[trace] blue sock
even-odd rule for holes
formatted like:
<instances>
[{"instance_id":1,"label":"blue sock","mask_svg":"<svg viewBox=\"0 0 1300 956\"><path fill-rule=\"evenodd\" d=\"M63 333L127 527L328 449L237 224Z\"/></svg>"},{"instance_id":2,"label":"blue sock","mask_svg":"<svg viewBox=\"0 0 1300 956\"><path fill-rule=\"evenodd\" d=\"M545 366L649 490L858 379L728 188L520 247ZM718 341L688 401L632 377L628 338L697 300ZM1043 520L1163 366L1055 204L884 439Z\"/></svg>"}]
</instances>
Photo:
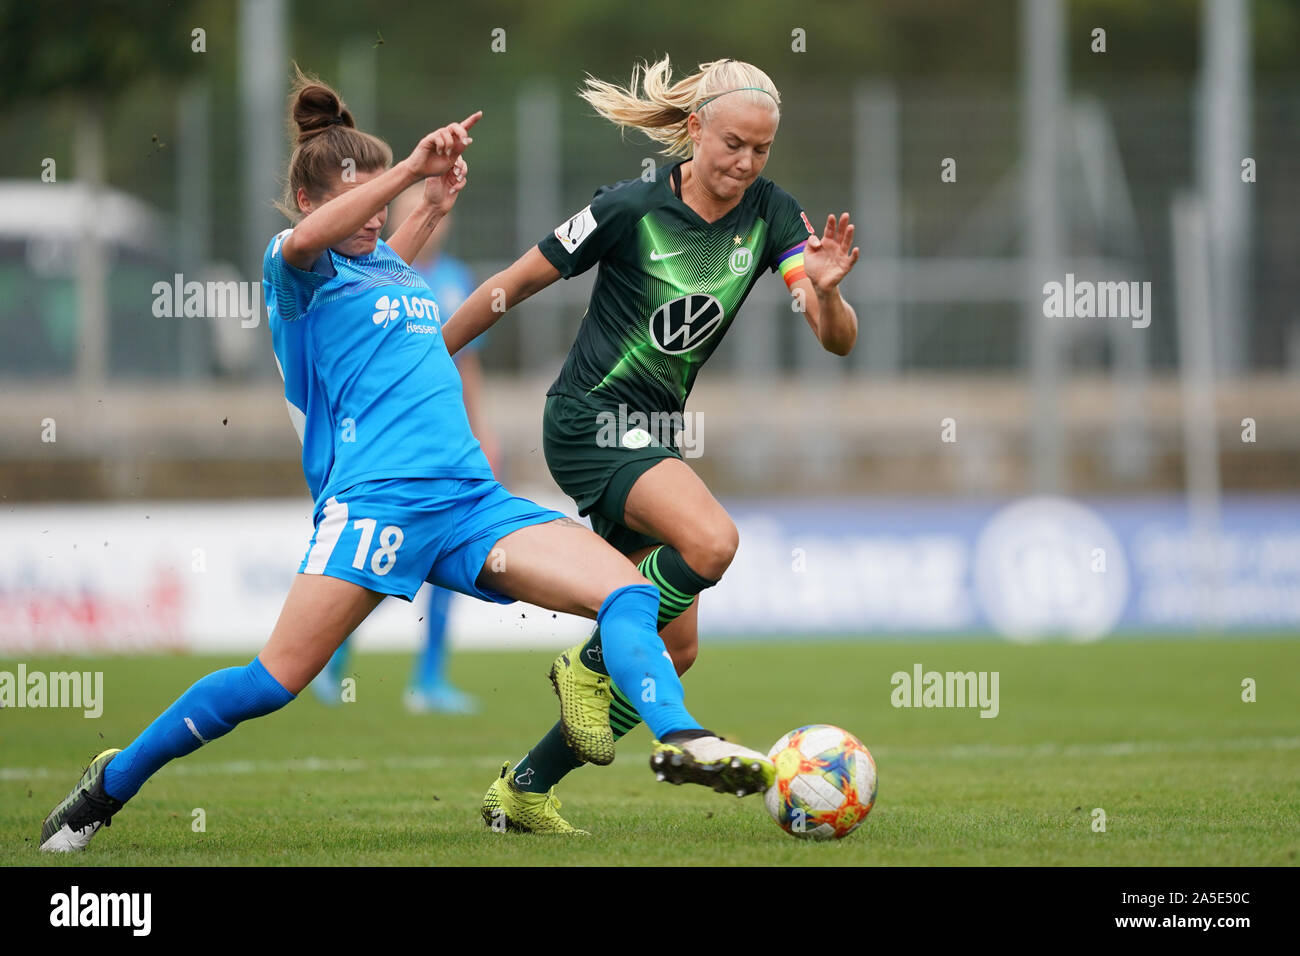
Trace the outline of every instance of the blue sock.
<instances>
[{"instance_id":1,"label":"blue sock","mask_svg":"<svg viewBox=\"0 0 1300 956\"><path fill-rule=\"evenodd\" d=\"M658 589L651 584L625 586L609 595L598 612L597 621L601 630L604 661L610 677L633 703L655 737L660 740L673 731L701 728L685 709L683 688L674 666L657 631L657 620L660 598Z\"/></svg>"},{"instance_id":2,"label":"blue sock","mask_svg":"<svg viewBox=\"0 0 1300 956\"><path fill-rule=\"evenodd\" d=\"M255 658L250 664L212 672L196 682L129 745L112 759L105 771L104 787L109 796L124 802L134 796L147 779L170 760L190 753L200 746L229 732L239 722L278 710L294 698Z\"/></svg>"},{"instance_id":3,"label":"blue sock","mask_svg":"<svg viewBox=\"0 0 1300 956\"><path fill-rule=\"evenodd\" d=\"M412 679L412 687L418 689L432 689L444 683L445 651L446 633L451 594L449 590L434 586L431 590L429 606L426 612L427 638L416 664Z\"/></svg>"}]
</instances>

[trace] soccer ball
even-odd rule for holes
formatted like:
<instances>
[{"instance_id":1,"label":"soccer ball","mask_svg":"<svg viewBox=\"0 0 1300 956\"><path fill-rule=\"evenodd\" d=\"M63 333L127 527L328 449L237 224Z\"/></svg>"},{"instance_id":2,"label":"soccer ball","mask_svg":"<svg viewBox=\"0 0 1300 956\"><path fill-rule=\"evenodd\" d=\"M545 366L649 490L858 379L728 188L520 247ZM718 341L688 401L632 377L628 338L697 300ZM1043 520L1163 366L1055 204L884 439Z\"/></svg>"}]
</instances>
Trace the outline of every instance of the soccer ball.
<instances>
[{"instance_id":1,"label":"soccer ball","mask_svg":"<svg viewBox=\"0 0 1300 956\"><path fill-rule=\"evenodd\" d=\"M787 733L770 749L768 757L776 764L775 784L765 792L765 802L768 812L783 830L795 837L821 840L842 838L854 830L870 812L877 794L877 774L873 758L867 748L854 736L841 728L829 725L809 725Z\"/></svg>"}]
</instances>

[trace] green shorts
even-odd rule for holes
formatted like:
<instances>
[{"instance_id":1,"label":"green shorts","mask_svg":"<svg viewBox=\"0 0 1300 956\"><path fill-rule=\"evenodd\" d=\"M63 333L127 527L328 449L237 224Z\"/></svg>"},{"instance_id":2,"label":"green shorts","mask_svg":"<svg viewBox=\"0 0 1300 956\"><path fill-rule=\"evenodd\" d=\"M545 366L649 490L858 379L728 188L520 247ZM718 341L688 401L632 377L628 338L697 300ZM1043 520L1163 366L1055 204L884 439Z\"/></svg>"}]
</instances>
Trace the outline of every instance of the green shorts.
<instances>
[{"instance_id":1,"label":"green shorts","mask_svg":"<svg viewBox=\"0 0 1300 956\"><path fill-rule=\"evenodd\" d=\"M627 528L623 523L626 499L633 485L647 470L666 458L683 458L677 448L661 445L644 430L622 428L627 423L617 421L617 412L605 411L566 395L554 394L547 396L543 420L543 450L550 473L563 492L573 499L582 516L590 515L594 531L622 553L627 554L644 547L660 544L656 539Z\"/></svg>"}]
</instances>

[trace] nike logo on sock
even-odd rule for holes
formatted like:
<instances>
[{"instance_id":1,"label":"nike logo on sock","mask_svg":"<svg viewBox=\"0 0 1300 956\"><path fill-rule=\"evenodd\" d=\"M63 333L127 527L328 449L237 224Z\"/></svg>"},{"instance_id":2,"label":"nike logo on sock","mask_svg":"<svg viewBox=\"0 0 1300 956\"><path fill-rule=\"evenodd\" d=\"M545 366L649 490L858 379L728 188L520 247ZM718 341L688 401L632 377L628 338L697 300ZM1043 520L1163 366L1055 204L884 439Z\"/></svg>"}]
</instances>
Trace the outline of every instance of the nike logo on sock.
<instances>
[{"instance_id":1,"label":"nike logo on sock","mask_svg":"<svg viewBox=\"0 0 1300 956\"><path fill-rule=\"evenodd\" d=\"M184 718L184 722L190 731L199 741L201 745L208 743L200 734L191 718L187 716Z\"/></svg>"}]
</instances>

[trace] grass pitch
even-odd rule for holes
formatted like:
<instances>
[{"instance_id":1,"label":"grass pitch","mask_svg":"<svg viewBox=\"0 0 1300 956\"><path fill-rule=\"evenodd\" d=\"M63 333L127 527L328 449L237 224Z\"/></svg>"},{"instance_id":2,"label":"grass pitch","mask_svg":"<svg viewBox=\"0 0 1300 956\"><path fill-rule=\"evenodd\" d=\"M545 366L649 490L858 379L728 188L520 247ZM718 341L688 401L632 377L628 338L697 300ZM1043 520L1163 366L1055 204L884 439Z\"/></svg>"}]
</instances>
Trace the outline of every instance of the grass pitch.
<instances>
[{"instance_id":1,"label":"grass pitch","mask_svg":"<svg viewBox=\"0 0 1300 956\"><path fill-rule=\"evenodd\" d=\"M327 710L308 693L275 715L255 720L162 770L80 857L38 854L39 825L95 752L126 743L196 678L247 658L141 657L27 659L27 671L103 670L105 710L97 720L73 710L7 709L0 713L0 865L619 865L1296 865L1300 841L1300 640L1186 639L1022 646L993 641L880 643L801 641L713 644L686 678L689 707L705 725L764 750L786 731L806 723L835 723L859 735L876 757L881 781L876 807L858 831L836 844L796 841L771 823L758 797L737 798L656 783L648 767L649 733L641 727L621 743L613 766L580 768L558 787L565 817L594 835L567 839L492 833L478 820L479 801L504 760L516 760L556 718L557 704L545 677L553 652L460 653L453 660L453 678L486 705L478 717L411 716L400 704L411 657L363 653L353 658L358 701ZM1000 708L996 719L979 718L978 709L913 709L892 707L890 675L918 663L928 671L998 671ZM1242 702L1244 678L1257 681L1256 702ZM1105 832L1093 830L1098 807L1105 812ZM207 831L194 832L200 808Z\"/></svg>"}]
</instances>

